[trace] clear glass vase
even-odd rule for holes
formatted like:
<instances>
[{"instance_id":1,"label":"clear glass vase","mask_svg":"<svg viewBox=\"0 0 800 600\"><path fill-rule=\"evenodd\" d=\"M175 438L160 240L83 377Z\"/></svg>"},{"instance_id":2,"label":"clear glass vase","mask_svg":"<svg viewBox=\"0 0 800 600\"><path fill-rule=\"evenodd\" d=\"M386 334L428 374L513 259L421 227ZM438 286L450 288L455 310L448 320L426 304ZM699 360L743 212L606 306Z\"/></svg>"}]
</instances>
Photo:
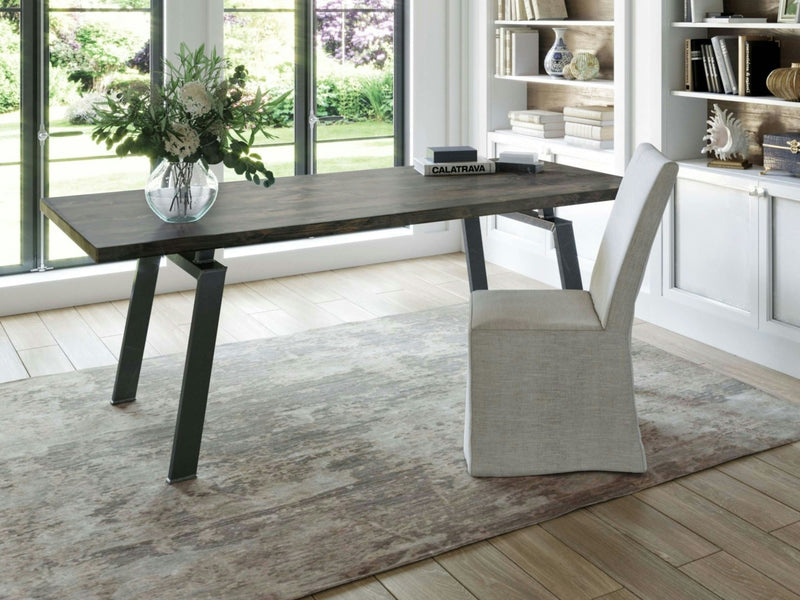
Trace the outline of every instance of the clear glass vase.
<instances>
[{"instance_id":1,"label":"clear glass vase","mask_svg":"<svg viewBox=\"0 0 800 600\"><path fill-rule=\"evenodd\" d=\"M151 173L145 187L145 194L148 205L159 218L170 223L185 223L199 220L208 212L217 197L218 183L216 176L204 166L202 162L173 162L163 159Z\"/></svg>"},{"instance_id":2,"label":"clear glass vase","mask_svg":"<svg viewBox=\"0 0 800 600\"><path fill-rule=\"evenodd\" d=\"M561 77L565 68L571 61L573 56L566 44L564 40L564 35L566 28L557 27L553 28L556 38L554 43L547 53L544 60L544 68L548 75Z\"/></svg>"}]
</instances>

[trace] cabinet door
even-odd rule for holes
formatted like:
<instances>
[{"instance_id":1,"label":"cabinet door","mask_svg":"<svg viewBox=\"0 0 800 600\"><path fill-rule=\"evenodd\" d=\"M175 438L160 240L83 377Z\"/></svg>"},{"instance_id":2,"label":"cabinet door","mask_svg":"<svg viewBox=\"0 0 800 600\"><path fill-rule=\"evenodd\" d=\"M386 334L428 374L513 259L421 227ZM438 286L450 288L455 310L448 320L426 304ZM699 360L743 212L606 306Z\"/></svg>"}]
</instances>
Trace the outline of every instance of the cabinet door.
<instances>
[{"instance_id":1,"label":"cabinet door","mask_svg":"<svg viewBox=\"0 0 800 600\"><path fill-rule=\"evenodd\" d=\"M756 210L755 197L746 190L715 185L699 181L679 179L676 185L673 218L673 284L675 288L750 313L756 305L755 288L757 257Z\"/></svg>"},{"instance_id":2,"label":"cabinet door","mask_svg":"<svg viewBox=\"0 0 800 600\"><path fill-rule=\"evenodd\" d=\"M782 197L773 189L769 198L771 205L771 301L771 319L800 327L800 268L798 268L798 257L800 257L800 200L791 198Z\"/></svg>"}]
</instances>

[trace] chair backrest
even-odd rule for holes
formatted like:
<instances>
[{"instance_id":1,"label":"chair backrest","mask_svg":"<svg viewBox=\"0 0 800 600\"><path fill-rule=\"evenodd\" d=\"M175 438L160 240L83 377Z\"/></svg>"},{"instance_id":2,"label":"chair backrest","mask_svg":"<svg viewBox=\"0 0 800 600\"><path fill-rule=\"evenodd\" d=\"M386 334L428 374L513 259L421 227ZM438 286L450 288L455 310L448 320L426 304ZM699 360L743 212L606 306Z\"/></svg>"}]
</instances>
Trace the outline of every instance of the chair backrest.
<instances>
[{"instance_id":1,"label":"chair backrest","mask_svg":"<svg viewBox=\"0 0 800 600\"><path fill-rule=\"evenodd\" d=\"M598 253L591 278L590 291L596 311L604 328L624 331L632 326L636 298L639 291L654 238L676 179L678 168L677 164L667 159L651 145L645 143L638 146L629 164L619 189Z\"/></svg>"}]
</instances>

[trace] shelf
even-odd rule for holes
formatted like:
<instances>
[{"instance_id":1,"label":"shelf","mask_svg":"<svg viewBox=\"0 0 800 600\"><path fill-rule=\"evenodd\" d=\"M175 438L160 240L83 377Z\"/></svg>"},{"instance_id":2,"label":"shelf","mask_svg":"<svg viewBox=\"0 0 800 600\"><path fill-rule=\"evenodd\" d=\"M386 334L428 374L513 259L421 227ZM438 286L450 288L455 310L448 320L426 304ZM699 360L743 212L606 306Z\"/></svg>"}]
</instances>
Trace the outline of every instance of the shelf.
<instances>
[{"instance_id":1,"label":"shelf","mask_svg":"<svg viewBox=\"0 0 800 600\"><path fill-rule=\"evenodd\" d=\"M542 84L564 85L569 86L595 88L613 88L614 84L614 80L596 79L586 81L572 80L568 80L561 77L556 77L548 75L503 76L494 75L496 79Z\"/></svg>"},{"instance_id":2,"label":"shelf","mask_svg":"<svg viewBox=\"0 0 800 600\"><path fill-rule=\"evenodd\" d=\"M534 26L549 27L614 27L614 21L578 20L544 20L522 21L498 20L494 22L496 26L501 26L505 27L518 26L530 27Z\"/></svg>"},{"instance_id":3,"label":"shelf","mask_svg":"<svg viewBox=\"0 0 800 600\"><path fill-rule=\"evenodd\" d=\"M699 92L678 90L674 90L670 93L674 96L692 98L714 100L724 102L735 102L749 104L769 105L794 108L800 108L800 102L790 101L785 100L772 96L746 96L705 92Z\"/></svg>"},{"instance_id":4,"label":"shelf","mask_svg":"<svg viewBox=\"0 0 800 600\"><path fill-rule=\"evenodd\" d=\"M778 23L774 22L750 23L745 22L739 23L706 23L674 22L671 26L676 28L699 29L754 29L777 30L796 30L800 31L800 24L794 23Z\"/></svg>"}]
</instances>

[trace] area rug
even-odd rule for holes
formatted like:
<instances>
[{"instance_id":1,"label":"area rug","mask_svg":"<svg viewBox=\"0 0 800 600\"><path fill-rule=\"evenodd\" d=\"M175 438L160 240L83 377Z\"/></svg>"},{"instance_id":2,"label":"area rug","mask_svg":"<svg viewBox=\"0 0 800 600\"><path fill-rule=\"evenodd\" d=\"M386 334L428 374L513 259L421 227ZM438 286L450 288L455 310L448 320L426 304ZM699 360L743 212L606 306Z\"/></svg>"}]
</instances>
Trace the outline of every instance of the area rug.
<instances>
[{"instance_id":1,"label":"area rug","mask_svg":"<svg viewBox=\"0 0 800 600\"><path fill-rule=\"evenodd\" d=\"M412 562L758 451L800 439L800 407L641 343L635 343L636 394L650 471L643 475L593 473L502 479L473 479L466 474L462 450L467 312L463 305L220 347L216 357L198 480L169 486L165 481L183 361L179 355L144 361L138 402L123 408L108 405L115 370L106 367L0 385L0 598L227 599L290 599Z\"/></svg>"}]
</instances>

